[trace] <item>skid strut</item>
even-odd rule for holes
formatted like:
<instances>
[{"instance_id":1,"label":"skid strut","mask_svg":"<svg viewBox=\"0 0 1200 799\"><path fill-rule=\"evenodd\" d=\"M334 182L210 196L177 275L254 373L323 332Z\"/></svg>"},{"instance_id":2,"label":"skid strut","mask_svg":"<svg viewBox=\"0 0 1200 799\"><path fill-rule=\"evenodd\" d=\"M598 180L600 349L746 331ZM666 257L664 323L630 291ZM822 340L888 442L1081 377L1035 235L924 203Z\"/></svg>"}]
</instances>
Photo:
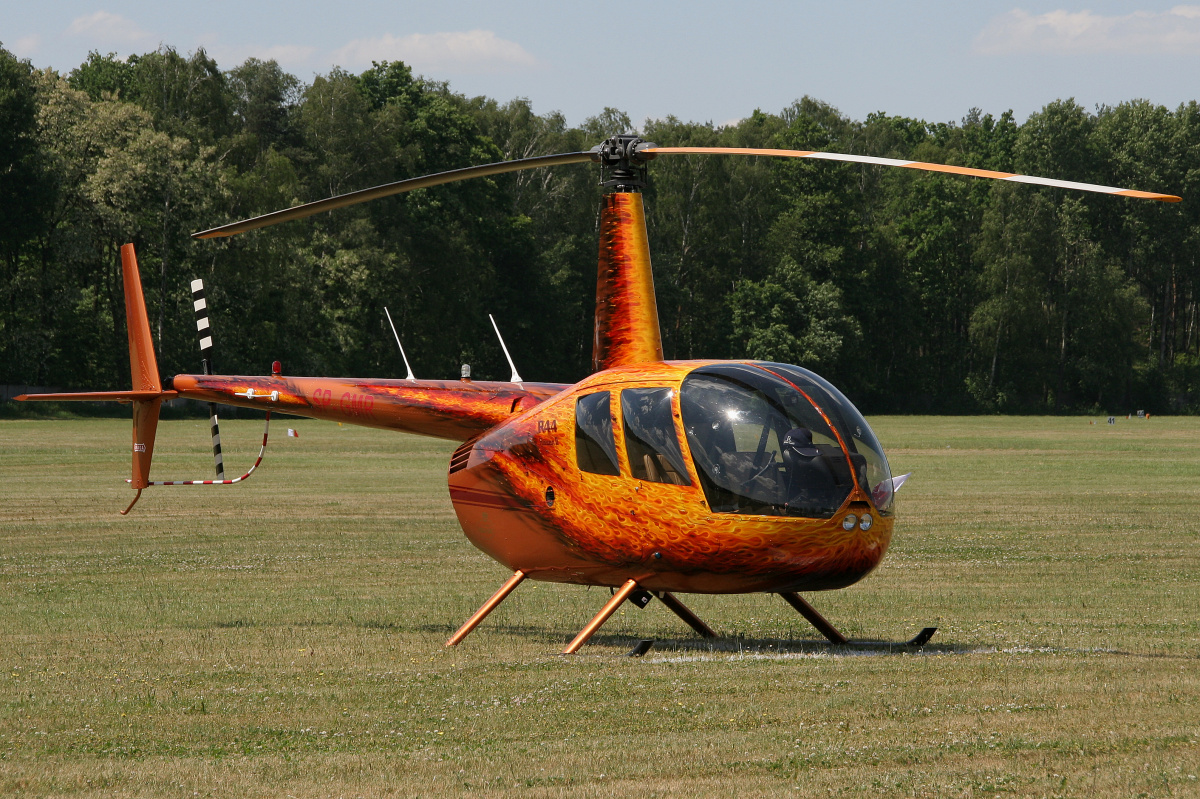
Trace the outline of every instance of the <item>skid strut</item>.
<instances>
[{"instance_id":1,"label":"skid strut","mask_svg":"<svg viewBox=\"0 0 1200 799\"><path fill-rule=\"evenodd\" d=\"M835 628L818 612L808 603L795 592L787 592L779 595L803 616L833 644L847 644L849 640Z\"/></svg>"},{"instance_id":2,"label":"skid strut","mask_svg":"<svg viewBox=\"0 0 1200 799\"><path fill-rule=\"evenodd\" d=\"M487 616L525 579L526 575L522 570L518 570L456 631L444 645L448 647L454 646L459 643Z\"/></svg>"},{"instance_id":3,"label":"skid strut","mask_svg":"<svg viewBox=\"0 0 1200 799\"><path fill-rule=\"evenodd\" d=\"M670 592L662 591L653 593L660 601L702 637L707 638L713 638L717 637L715 632Z\"/></svg>"},{"instance_id":4,"label":"skid strut","mask_svg":"<svg viewBox=\"0 0 1200 799\"><path fill-rule=\"evenodd\" d=\"M625 601L633 591L637 589L637 582L631 578L623 584L613 595L600 611L580 632L563 651L564 655L574 654Z\"/></svg>"}]
</instances>

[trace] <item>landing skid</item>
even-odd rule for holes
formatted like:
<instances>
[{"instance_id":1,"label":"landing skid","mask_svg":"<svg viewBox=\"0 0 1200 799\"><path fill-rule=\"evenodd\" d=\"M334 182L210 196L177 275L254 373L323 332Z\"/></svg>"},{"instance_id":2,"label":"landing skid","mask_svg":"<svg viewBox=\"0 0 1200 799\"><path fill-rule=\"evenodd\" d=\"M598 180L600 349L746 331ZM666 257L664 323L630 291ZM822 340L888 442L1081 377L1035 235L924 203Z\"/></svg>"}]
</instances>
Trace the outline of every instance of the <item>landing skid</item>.
<instances>
[{"instance_id":1,"label":"landing skid","mask_svg":"<svg viewBox=\"0 0 1200 799\"><path fill-rule=\"evenodd\" d=\"M916 636L905 644L905 646L914 647L919 647L925 645L932 637L938 628L936 627L926 627Z\"/></svg>"},{"instance_id":2,"label":"landing skid","mask_svg":"<svg viewBox=\"0 0 1200 799\"><path fill-rule=\"evenodd\" d=\"M925 645L937 631L938 627L926 627L912 639L902 644L879 641L851 641L842 634L806 601L794 592L788 592L779 595L802 615L833 644L838 645L859 647L890 646L900 646L916 648Z\"/></svg>"},{"instance_id":3,"label":"landing skid","mask_svg":"<svg viewBox=\"0 0 1200 799\"><path fill-rule=\"evenodd\" d=\"M635 580L630 579L614 592L609 600L563 651L564 655L576 653L624 602L628 601L643 609L655 596L670 610L703 638L718 638L712 629L670 592L664 591L649 592L639 588ZM937 627L927 627L911 640L902 644L878 641L850 641L795 591L779 594L834 645L856 647L901 646L915 648L924 646L936 632ZM446 643L447 648L457 645L526 578L526 574L518 569L493 596L455 632ZM654 641L649 640L640 642L629 655L636 656L644 655Z\"/></svg>"}]
</instances>

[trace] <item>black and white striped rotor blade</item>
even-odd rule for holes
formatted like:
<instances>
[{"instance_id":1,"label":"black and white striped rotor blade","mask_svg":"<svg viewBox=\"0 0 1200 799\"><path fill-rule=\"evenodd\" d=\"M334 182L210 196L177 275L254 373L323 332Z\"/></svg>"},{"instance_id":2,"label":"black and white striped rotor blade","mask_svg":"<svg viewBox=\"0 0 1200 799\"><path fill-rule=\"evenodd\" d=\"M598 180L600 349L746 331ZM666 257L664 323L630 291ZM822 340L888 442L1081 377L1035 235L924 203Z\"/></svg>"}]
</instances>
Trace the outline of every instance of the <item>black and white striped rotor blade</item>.
<instances>
[{"instance_id":1,"label":"black and white striped rotor blade","mask_svg":"<svg viewBox=\"0 0 1200 799\"><path fill-rule=\"evenodd\" d=\"M197 332L201 353L203 375L213 374L212 359L212 336L208 309L202 279L194 279L191 284ZM223 458L219 430L219 422L215 403L209 403L210 419L210 426L215 473L218 480L224 480Z\"/></svg>"}]
</instances>

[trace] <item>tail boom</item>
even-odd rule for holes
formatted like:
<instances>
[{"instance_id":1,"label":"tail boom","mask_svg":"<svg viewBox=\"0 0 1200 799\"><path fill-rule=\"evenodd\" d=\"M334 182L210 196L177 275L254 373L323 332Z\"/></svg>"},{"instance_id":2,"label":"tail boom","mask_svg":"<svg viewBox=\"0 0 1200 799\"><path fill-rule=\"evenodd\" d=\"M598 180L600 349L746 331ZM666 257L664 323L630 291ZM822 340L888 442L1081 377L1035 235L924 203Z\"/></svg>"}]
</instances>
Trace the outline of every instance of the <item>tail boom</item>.
<instances>
[{"instance_id":1,"label":"tail boom","mask_svg":"<svg viewBox=\"0 0 1200 799\"><path fill-rule=\"evenodd\" d=\"M354 380L312 377L203 375L178 375L173 378L173 388L181 397L242 407L276 411L312 418L400 431L458 441L467 440L561 392L569 386L559 384L474 381L392 380Z\"/></svg>"}]
</instances>

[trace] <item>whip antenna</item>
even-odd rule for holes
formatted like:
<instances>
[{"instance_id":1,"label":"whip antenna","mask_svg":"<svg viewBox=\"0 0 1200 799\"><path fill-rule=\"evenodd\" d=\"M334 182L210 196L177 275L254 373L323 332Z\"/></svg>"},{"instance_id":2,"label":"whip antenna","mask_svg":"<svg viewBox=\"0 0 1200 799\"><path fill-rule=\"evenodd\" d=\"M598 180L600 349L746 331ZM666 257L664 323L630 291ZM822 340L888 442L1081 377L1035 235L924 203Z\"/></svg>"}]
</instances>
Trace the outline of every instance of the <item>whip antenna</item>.
<instances>
[{"instance_id":1,"label":"whip antenna","mask_svg":"<svg viewBox=\"0 0 1200 799\"><path fill-rule=\"evenodd\" d=\"M416 379L408 361L399 337L387 307L385 305L385 314L386 314L406 367L407 373L406 380L415 381Z\"/></svg>"},{"instance_id":2,"label":"whip antenna","mask_svg":"<svg viewBox=\"0 0 1200 799\"><path fill-rule=\"evenodd\" d=\"M489 313L489 317L496 333L505 356L510 366L511 372L510 382L517 383L524 382L518 373L493 316Z\"/></svg>"}]
</instances>

